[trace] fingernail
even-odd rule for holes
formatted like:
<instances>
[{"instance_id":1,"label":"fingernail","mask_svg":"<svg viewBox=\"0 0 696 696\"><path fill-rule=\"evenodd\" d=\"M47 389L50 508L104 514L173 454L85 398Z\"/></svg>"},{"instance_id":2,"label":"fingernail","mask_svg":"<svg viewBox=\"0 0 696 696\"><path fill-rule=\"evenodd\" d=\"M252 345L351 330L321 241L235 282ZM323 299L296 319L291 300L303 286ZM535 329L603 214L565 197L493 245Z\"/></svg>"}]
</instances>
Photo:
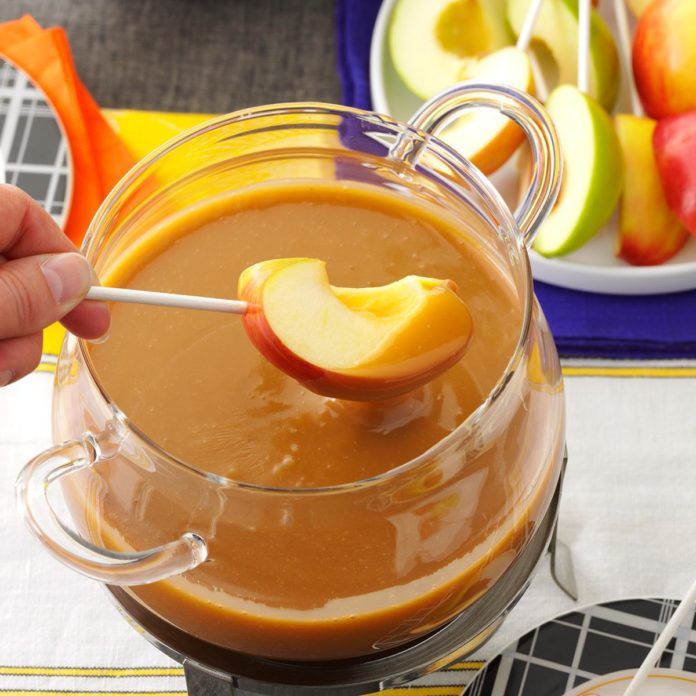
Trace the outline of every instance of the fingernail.
<instances>
[{"instance_id":1,"label":"fingernail","mask_svg":"<svg viewBox=\"0 0 696 696\"><path fill-rule=\"evenodd\" d=\"M109 338L111 334L111 330L110 329L106 331L106 333L99 337L94 339L89 339L89 343L95 344L97 345L105 343Z\"/></svg>"},{"instance_id":2,"label":"fingernail","mask_svg":"<svg viewBox=\"0 0 696 696\"><path fill-rule=\"evenodd\" d=\"M84 257L77 253L63 253L54 255L42 264L41 268L54 299L65 310L76 306L83 298L90 286L92 275L92 269Z\"/></svg>"},{"instance_id":3,"label":"fingernail","mask_svg":"<svg viewBox=\"0 0 696 696\"><path fill-rule=\"evenodd\" d=\"M3 387L9 384L13 380L14 376L14 372L11 370L8 370L0 372L0 387Z\"/></svg>"}]
</instances>

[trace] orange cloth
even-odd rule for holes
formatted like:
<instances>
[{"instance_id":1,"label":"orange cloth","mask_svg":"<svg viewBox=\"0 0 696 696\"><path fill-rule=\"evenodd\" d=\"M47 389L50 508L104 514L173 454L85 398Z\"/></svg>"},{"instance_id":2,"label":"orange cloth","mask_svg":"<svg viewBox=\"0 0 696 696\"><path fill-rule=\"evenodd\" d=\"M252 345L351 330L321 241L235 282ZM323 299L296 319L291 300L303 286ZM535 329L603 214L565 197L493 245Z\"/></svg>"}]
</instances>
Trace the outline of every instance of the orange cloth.
<instances>
[{"instance_id":1,"label":"orange cloth","mask_svg":"<svg viewBox=\"0 0 696 696\"><path fill-rule=\"evenodd\" d=\"M0 55L26 72L44 92L55 109L65 130L69 143L73 167L73 182L72 199L65 227L66 233L78 246L96 210L108 192L134 163L134 159L103 117L98 106L77 75L66 34L61 28L44 29L30 16L26 15L20 19L0 24Z\"/></svg>"}]
</instances>

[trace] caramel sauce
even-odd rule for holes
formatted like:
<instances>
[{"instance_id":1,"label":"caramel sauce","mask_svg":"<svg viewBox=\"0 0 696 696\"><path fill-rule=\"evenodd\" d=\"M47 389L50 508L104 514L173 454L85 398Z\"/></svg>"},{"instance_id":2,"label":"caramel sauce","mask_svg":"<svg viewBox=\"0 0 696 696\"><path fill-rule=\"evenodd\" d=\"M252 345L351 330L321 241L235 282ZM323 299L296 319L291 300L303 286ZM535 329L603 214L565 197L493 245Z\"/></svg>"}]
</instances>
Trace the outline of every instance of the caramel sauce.
<instances>
[{"instance_id":1,"label":"caramel sauce","mask_svg":"<svg viewBox=\"0 0 696 696\"><path fill-rule=\"evenodd\" d=\"M473 339L464 359L430 383L398 400L374 404L348 403L315 395L268 363L249 342L238 316L122 304L113 306L112 334L104 344L89 346L90 359L104 389L136 428L173 456L200 470L234 480L214 483L147 449L136 457L127 450L98 464L97 501L87 513L73 504L76 520L98 541L116 549L141 549L164 543L189 530L199 533L208 543L209 561L185 575L126 590L142 606L191 635L226 648L282 659L333 659L358 656L408 642L439 626L488 591L519 554L549 502L562 446L563 410L560 380L550 339L543 328L531 337L535 365L523 362L488 428L466 440L463 433L436 455L424 454L454 432L482 403L503 374L519 339L524 309L511 281L463 226L402 195L345 184L256 187L178 217L146 235L103 269L103 283L135 288L233 298L240 271L252 264L269 258L301 256L326 259L332 284L347 287L383 285L409 274L453 279L473 318ZM304 488L342 485L344 490L307 493ZM238 485L232 481L290 490L271 492ZM393 472L418 456L422 461ZM68 387L58 398L71 399ZM380 475L377 481L350 485Z\"/></svg>"}]
</instances>

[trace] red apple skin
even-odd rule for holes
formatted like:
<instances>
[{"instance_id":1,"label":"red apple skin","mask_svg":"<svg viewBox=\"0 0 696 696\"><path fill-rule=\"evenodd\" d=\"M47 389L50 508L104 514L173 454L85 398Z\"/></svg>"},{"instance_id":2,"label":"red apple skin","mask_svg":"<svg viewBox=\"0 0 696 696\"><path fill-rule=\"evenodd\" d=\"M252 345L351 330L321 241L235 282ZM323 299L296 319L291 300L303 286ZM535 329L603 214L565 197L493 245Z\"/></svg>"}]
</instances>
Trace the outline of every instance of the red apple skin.
<instances>
[{"instance_id":1,"label":"red apple skin","mask_svg":"<svg viewBox=\"0 0 696 696\"><path fill-rule=\"evenodd\" d=\"M639 237L623 236L618 256L634 266L650 266L659 265L670 259L681 250L688 238L688 233L678 234L661 245Z\"/></svg>"},{"instance_id":2,"label":"red apple skin","mask_svg":"<svg viewBox=\"0 0 696 696\"><path fill-rule=\"evenodd\" d=\"M239 298L249 304L248 309L242 318L243 325L248 336L253 344L267 360L290 376L302 382L321 378L324 371L317 367L305 361L287 348L277 337L269 325L264 314L262 304L262 293L265 282L277 271L286 266L286 260L280 259L275 261L269 261L262 265L256 265L251 268L252 273L245 272L240 279L238 290Z\"/></svg>"},{"instance_id":3,"label":"red apple skin","mask_svg":"<svg viewBox=\"0 0 696 696\"><path fill-rule=\"evenodd\" d=\"M247 278L248 283L240 283L238 290L239 298L247 302L250 306L242 318L244 328L251 342L269 362L313 392L323 396L355 401L382 401L405 394L430 381L460 360L468 348L471 336L459 351L455 352L444 361L439 361L418 372L387 379L344 374L327 370L306 361L281 342L270 326L264 314L262 305L263 285L275 271L274 267Z\"/></svg>"},{"instance_id":4,"label":"red apple skin","mask_svg":"<svg viewBox=\"0 0 696 696\"><path fill-rule=\"evenodd\" d=\"M614 117L616 131L622 149L625 175L623 196L620 202L620 221L616 249L616 255L633 265L644 266L661 264L676 254L686 244L689 234L667 204L655 159L653 138L656 122L649 118L626 114L619 114Z\"/></svg>"},{"instance_id":5,"label":"red apple skin","mask_svg":"<svg viewBox=\"0 0 696 696\"><path fill-rule=\"evenodd\" d=\"M692 235L696 236L696 110L680 115L666 118L658 122L653 135L653 144L657 166L668 206ZM696 26L693 31L696 35Z\"/></svg>"},{"instance_id":6,"label":"red apple skin","mask_svg":"<svg viewBox=\"0 0 696 696\"><path fill-rule=\"evenodd\" d=\"M696 0L654 0L646 8L641 16L636 29L633 46L633 68L636 86L647 115L657 119L696 109Z\"/></svg>"}]
</instances>

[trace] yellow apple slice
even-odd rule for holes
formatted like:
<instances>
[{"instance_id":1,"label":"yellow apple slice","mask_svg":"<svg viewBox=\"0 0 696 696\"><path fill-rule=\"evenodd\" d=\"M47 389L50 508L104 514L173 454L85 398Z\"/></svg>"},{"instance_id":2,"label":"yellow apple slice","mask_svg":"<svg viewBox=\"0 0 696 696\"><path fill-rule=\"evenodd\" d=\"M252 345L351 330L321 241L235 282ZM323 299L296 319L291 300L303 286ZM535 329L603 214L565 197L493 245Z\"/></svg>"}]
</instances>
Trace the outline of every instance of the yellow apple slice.
<instances>
[{"instance_id":1,"label":"yellow apple slice","mask_svg":"<svg viewBox=\"0 0 696 696\"><path fill-rule=\"evenodd\" d=\"M653 0L627 0L627 3L633 15L637 18L641 16L643 12L652 1Z\"/></svg>"},{"instance_id":2,"label":"yellow apple slice","mask_svg":"<svg viewBox=\"0 0 696 696\"><path fill-rule=\"evenodd\" d=\"M486 174L492 173L508 160L524 139L523 131L508 117L488 109L477 109L465 114L446 129L440 137ZM533 74L527 53L514 47L508 47L499 50L479 60L471 61L461 73L460 79L511 86L532 94L533 90Z\"/></svg>"},{"instance_id":3,"label":"yellow apple slice","mask_svg":"<svg viewBox=\"0 0 696 696\"><path fill-rule=\"evenodd\" d=\"M238 295L251 306L243 319L248 336L260 352L274 365L312 390L325 396L362 401L385 399L407 392L431 380L459 360L468 346L472 332L471 318L452 281L409 276L385 286L362 288L337 288L330 285L324 261L316 259L292 258L266 261L251 266L240 275Z\"/></svg>"},{"instance_id":4,"label":"yellow apple slice","mask_svg":"<svg viewBox=\"0 0 696 696\"><path fill-rule=\"evenodd\" d=\"M653 135L658 122L649 118L625 114L619 114L614 117L616 130L623 153L625 180L620 210L620 221L615 254L634 265L655 265L663 263L676 254L687 242L688 232L668 206L657 166L653 143Z\"/></svg>"}]
</instances>

